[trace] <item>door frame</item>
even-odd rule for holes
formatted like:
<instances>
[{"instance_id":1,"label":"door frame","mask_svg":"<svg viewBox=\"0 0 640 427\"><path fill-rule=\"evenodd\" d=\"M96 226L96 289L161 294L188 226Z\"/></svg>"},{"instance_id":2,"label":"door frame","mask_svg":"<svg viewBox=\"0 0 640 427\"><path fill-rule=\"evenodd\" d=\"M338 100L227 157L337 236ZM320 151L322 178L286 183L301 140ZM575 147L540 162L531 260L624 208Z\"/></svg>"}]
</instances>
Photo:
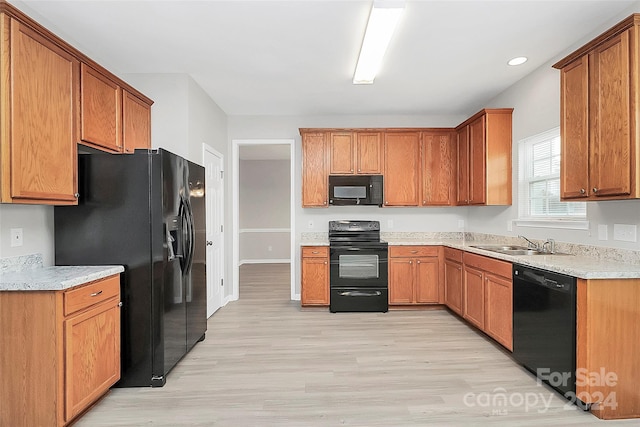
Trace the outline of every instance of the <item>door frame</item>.
<instances>
[{"instance_id":1,"label":"door frame","mask_svg":"<svg viewBox=\"0 0 640 427\"><path fill-rule=\"evenodd\" d=\"M202 143L202 163L205 168L205 174L206 172L206 165L205 161L206 155L206 151L221 159L222 167L221 171L223 172L222 179L223 181L221 190L222 214L221 222L222 222L224 228L225 220L225 212L226 208L225 203L225 184L224 180L225 162L225 158L223 154L206 143ZM220 262L223 284L226 278L225 249L225 233L223 228L220 256L221 258ZM220 308L224 307L227 303L225 295L225 288L221 289ZM208 282L210 279L207 275L207 289L208 287ZM206 248L205 250L205 260L206 258ZM206 176L205 181L206 183Z\"/></svg>"},{"instance_id":2,"label":"door frame","mask_svg":"<svg viewBox=\"0 0 640 427\"><path fill-rule=\"evenodd\" d=\"M295 292L296 253L295 246L295 169L294 165L295 153L295 139L233 139L232 144L232 230L233 235L232 248L233 257L232 288L232 292L231 299L236 301L239 297L239 239L240 235L239 230L239 165L240 161L239 156L239 150L240 146L256 145L289 145L290 149L290 284L291 300L295 300L297 296Z\"/></svg>"}]
</instances>

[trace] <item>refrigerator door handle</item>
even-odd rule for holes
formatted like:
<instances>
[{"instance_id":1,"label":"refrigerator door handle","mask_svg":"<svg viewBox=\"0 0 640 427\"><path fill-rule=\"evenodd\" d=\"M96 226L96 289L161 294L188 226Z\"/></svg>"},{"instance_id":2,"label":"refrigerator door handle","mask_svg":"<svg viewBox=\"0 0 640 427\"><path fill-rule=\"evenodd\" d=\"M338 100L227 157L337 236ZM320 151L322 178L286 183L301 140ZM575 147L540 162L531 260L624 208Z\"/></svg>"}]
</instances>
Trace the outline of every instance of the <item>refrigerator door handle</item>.
<instances>
[{"instance_id":1,"label":"refrigerator door handle","mask_svg":"<svg viewBox=\"0 0 640 427\"><path fill-rule=\"evenodd\" d=\"M194 253L195 245L195 228L192 209L188 198L185 198L186 212L188 228L188 243L187 247L188 249L187 268L187 272L191 269L193 262Z\"/></svg>"}]
</instances>

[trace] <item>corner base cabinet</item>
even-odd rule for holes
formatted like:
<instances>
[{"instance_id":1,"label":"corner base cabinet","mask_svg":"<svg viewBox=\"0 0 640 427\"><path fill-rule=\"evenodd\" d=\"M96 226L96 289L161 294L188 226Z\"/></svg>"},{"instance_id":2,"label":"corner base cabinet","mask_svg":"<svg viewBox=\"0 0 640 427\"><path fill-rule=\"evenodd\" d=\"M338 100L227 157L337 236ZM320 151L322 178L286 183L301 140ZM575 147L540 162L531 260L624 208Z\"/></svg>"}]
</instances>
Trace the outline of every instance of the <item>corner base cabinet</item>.
<instances>
[{"instance_id":1,"label":"corner base cabinet","mask_svg":"<svg viewBox=\"0 0 640 427\"><path fill-rule=\"evenodd\" d=\"M15 427L40 426L66 426L72 422L120 379L120 282L118 274L103 279L63 291L0 291L0 348L4 349L0 362L2 377L0 384L0 424Z\"/></svg>"}]
</instances>

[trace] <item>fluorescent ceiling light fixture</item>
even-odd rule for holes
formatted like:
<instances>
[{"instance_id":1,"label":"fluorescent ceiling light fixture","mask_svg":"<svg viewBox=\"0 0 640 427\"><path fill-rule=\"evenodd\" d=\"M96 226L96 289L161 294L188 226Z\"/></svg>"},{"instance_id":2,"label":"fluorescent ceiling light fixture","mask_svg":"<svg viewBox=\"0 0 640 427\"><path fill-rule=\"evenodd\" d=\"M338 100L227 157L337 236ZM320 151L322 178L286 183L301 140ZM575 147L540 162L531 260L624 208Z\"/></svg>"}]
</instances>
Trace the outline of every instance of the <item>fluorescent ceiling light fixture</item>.
<instances>
[{"instance_id":1,"label":"fluorescent ceiling light fixture","mask_svg":"<svg viewBox=\"0 0 640 427\"><path fill-rule=\"evenodd\" d=\"M520 65L524 63L529 59L526 57L522 56L520 57L516 57L508 61L508 65L513 66L515 66Z\"/></svg>"},{"instance_id":2,"label":"fluorescent ceiling light fixture","mask_svg":"<svg viewBox=\"0 0 640 427\"><path fill-rule=\"evenodd\" d=\"M386 50L401 15L404 9L404 1L392 0L381 1L379 0L374 0L360 52L353 79L353 84L372 84L381 65Z\"/></svg>"}]
</instances>

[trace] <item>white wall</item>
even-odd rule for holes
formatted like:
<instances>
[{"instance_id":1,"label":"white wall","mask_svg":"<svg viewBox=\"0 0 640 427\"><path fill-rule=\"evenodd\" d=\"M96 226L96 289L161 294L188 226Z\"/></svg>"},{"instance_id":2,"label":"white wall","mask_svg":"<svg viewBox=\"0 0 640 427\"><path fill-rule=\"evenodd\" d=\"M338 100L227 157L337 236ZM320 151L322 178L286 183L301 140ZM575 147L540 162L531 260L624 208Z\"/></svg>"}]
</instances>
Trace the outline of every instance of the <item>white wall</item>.
<instances>
[{"instance_id":1,"label":"white wall","mask_svg":"<svg viewBox=\"0 0 640 427\"><path fill-rule=\"evenodd\" d=\"M20 205L2 204L0 207L0 258L4 258L37 253L43 254L43 262L45 266L53 265L54 261L53 218L53 207L48 206L28 205ZM23 228L23 246L19 247L10 247L10 230L13 228Z\"/></svg>"},{"instance_id":2,"label":"white wall","mask_svg":"<svg viewBox=\"0 0 640 427\"><path fill-rule=\"evenodd\" d=\"M525 235L532 238L541 239L552 238L564 242L640 250L640 243L624 242L612 240L613 234L613 224L632 224L640 228L640 200L620 201L587 202L588 230L572 230L513 226L513 231L507 231L507 224L518 217L518 155L518 141L560 125L560 72L552 67L554 63L589 41L632 13L640 10L640 1L636 6L626 11L602 26L594 29L592 33L563 51L550 61L534 71L530 74L487 103L487 107L513 107L513 185L514 194L513 205L509 207L470 207L467 220L467 231L472 231L505 235ZM605 241L598 240L597 228L601 224L608 226L609 239Z\"/></svg>"}]
</instances>

